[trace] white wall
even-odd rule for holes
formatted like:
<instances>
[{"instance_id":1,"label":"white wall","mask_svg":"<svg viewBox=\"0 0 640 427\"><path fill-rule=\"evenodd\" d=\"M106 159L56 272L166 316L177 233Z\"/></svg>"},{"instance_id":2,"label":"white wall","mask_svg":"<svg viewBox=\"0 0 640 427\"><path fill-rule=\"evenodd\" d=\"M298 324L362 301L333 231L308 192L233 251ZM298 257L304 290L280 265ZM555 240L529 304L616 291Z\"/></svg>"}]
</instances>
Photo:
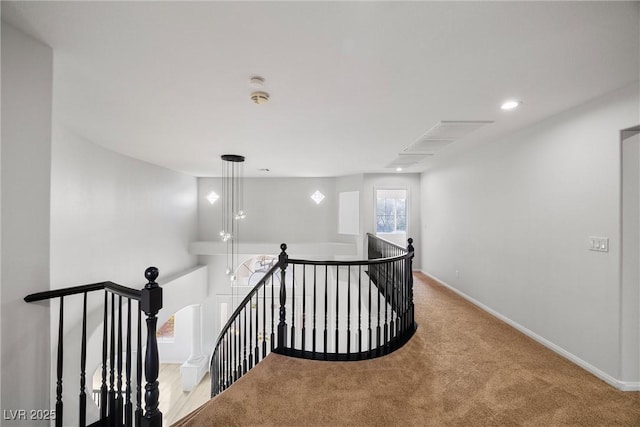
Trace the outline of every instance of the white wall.
<instances>
[{"instance_id":1,"label":"white wall","mask_svg":"<svg viewBox=\"0 0 640 427\"><path fill-rule=\"evenodd\" d=\"M640 330L638 326L640 322L640 133L623 140L622 145L622 264L621 297L622 311L621 322L622 354L621 379L625 382L640 378Z\"/></svg>"},{"instance_id":2,"label":"white wall","mask_svg":"<svg viewBox=\"0 0 640 427\"><path fill-rule=\"evenodd\" d=\"M27 294L47 289L49 281L49 211L50 189L52 69L53 57L52 50L2 22L2 45L2 162L1 181L2 215L2 264L0 289L1 311L1 410L51 409L49 399L50 391L49 376L50 369L49 346L49 309L47 305L26 303L22 300ZM2 420L2 426L26 425L25 421ZM36 421L29 421L29 425L47 425Z\"/></svg>"},{"instance_id":3,"label":"white wall","mask_svg":"<svg viewBox=\"0 0 640 427\"><path fill-rule=\"evenodd\" d=\"M143 270L152 265L160 270L159 281L194 265L197 259L188 253L188 244L197 237L197 182L196 178L121 155L103 148L74 134L63 127L55 125L53 139L51 221L51 287L55 288L106 280L132 287L141 287L146 283Z\"/></svg>"},{"instance_id":4,"label":"white wall","mask_svg":"<svg viewBox=\"0 0 640 427\"><path fill-rule=\"evenodd\" d=\"M529 331L602 377L613 383L620 379L620 212L620 130L637 124L639 111L638 85L634 85L560 114L522 131L454 158L441 161L422 175L422 269ZM610 251L606 253L587 251L587 236L610 237Z\"/></svg>"},{"instance_id":5,"label":"white wall","mask_svg":"<svg viewBox=\"0 0 640 427\"><path fill-rule=\"evenodd\" d=\"M326 242L335 240L337 225L337 200L333 178L244 178L244 206L247 216L241 223L240 236L241 242L272 243ZM212 178L199 178L199 185L199 236L200 240L219 240L219 235L221 220L221 199L211 206L205 197L212 190L221 196L222 194L220 179ZM326 196L318 206L310 197L318 189Z\"/></svg>"}]
</instances>

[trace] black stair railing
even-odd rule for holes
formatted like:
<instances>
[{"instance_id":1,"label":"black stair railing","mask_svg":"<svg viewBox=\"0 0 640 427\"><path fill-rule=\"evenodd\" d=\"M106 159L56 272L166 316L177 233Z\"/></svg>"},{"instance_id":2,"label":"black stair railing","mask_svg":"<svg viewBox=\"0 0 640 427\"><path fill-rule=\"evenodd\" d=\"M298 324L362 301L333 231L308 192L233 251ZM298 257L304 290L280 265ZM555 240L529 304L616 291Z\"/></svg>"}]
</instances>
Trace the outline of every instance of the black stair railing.
<instances>
[{"instance_id":1,"label":"black stair railing","mask_svg":"<svg viewBox=\"0 0 640 427\"><path fill-rule=\"evenodd\" d=\"M87 308L87 295L104 289L103 313L101 387L95 390L91 387L93 400L98 402L100 418L89 426L123 426L162 427L162 415L158 408L159 394L158 384L159 360L156 336L157 322L157 315L162 306L162 290L156 282L158 271L155 267L150 267L144 272L148 282L142 290L133 289L110 282L104 282L42 292L29 295L24 299L28 303L59 298L58 342L57 346L55 427L70 425L64 422L63 385L63 353L73 347L68 343L64 343L64 304L75 295L82 294L82 328L80 344L79 405L79 426L83 427L87 426L86 388ZM136 335L137 358L136 363L136 385L135 413L132 400L132 337ZM146 317L146 346L144 363L142 359L142 312ZM144 407L142 400L142 374L143 366L145 375L144 396ZM137 310L137 325L132 324L132 310ZM123 312L126 308L126 323L123 322Z\"/></svg>"},{"instance_id":2,"label":"black stair railing","mask_svg":"<svg viewBox=\"0 0 640 427\"><path fill-rule=\"evenodd\" d=\"M411 238L406 249L368 233L368 259L355 261L319 261L290 259L286 252L287 246L282 244L278 261L264 276L237 307L221 331L211 358L212 396L219 394L271 352L313 360L350 361L368 359L385 355L399 348L411 338L417 326L414 321L412 263L414 252Z\"/></svg>"}]
</instances>

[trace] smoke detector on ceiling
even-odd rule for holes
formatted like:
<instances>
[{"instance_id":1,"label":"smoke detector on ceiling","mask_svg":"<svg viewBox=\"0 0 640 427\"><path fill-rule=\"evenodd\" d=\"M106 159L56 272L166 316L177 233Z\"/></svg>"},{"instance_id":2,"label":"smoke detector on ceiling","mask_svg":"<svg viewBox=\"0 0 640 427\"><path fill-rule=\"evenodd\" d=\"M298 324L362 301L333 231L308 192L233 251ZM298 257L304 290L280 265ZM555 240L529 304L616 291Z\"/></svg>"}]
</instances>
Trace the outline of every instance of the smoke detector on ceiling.
<instances>
[{"instance_id":1,"label":"smoke detector on ceiling","mask_svg":"<svg viewBox=\"0 0 640 427\"><path fill-rule=\"evenodd\" d=\"M269 94L265 92L255 92L251 93L250 98L254 103L259 105L267 103L269 100Z\"/></svg>"}]
</instances>

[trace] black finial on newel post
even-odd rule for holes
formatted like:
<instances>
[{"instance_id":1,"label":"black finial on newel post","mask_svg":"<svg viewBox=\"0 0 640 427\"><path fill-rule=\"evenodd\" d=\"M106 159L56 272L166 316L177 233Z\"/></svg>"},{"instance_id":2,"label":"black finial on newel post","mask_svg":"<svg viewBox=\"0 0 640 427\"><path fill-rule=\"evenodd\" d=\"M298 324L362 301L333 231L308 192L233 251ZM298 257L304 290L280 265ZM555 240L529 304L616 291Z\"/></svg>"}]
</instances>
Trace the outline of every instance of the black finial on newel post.
<instances>
[{"instance_id":1,"label":"black finial on newel post","mask_svg":"<svg viewBox=\"0 0 640 427\"><path fill-rule=\"evenodd\" d=\"M288 266L288 256L286 252L287 248L287 244L283 243L280 245L281 251L278 260L281 269L280 294L280 303L279 318L278 331L277 346L280 351L283 351L287 342L286 337L286 324L285 320L286 312L285 306L286 302L286 275L285 271Z\"/></svg>"},{"instance_id":2,"label":"black finial on newel post","mask_svg":"<svg viewBox=\"0 0 640 427\"><path fill-rule=\"evenodd\" d=\"M162 307L162 288L155 282L159 273L157 267L148 267L145 272L145 277L148 281L141 293L141 307L147 317L146 321L147 327L147 343L145 357L145 377L146 381L145 390L145 410L141 421L142 426L149 427L162 427L162 413L158 410L159 394L159 384L157 380L159 372L159 361L158 348L156 336L157 322L157 314Z\"/></svg>"}]
</instances>

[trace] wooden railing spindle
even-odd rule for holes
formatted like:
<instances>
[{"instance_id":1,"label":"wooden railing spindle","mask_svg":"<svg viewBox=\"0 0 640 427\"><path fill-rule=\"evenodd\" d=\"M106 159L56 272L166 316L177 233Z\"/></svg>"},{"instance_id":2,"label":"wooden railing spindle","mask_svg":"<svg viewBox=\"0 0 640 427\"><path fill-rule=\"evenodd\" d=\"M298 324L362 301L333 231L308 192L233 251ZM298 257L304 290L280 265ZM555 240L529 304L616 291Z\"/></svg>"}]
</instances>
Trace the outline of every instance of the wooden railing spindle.
<instances>
[{"instance_id":1,"label":"wooden railing spindle","mask_svg":"<svg viewBox=\"0 0 640 427\"><path fill-rule=\"evenodd\" d=\"M107 402L108 392L106 380L107 376L107 363L108 343L107 339L108 335L108 293L105 289L104 295L103 324L102 358L101 380L100 397L100 420L102 420L104 425L106 424L105 420L107 419Z\"/></svg>"},{"instance_id":2,"label":"wooden railing spindle","mask_svg":"<svg viewBox=\"0 0 640 427\"><path fill-rule=\"evenodd\" d=\"M115 294L111 293L111 318L110 341L110 351L109 374L109 406L108 413L109 425L112 427L116 427L116 402L115 379Z\"/></svg>"},{"instance_id":3,"label":"wooden railing spindle","mask_svg":"<svg viewBox=\"0 0 640 427\"><path fill-rule=\"evenodd\" d=\"M82 325L81 348L81 361L80 384L79 407L79 423L80 427L86 427L86 339L87 305L87 295L86 291L83 295L83 306Z\"/></svg>"},{"instance_id":4,"label":"wooden railing spindle","mask_svg":"<svg viewBox=\"0 0 640 427\"><path fill-rule=\"evenodd\" d=\"M62 427L63 423L63 402L62 400L63 384L63 337L64 299L62 295L59 301L59 325L58 338L57 361L57 374L56 397L56 419L55 421L56 427Z\"/></svg>"},{"instance_id":5,"label":"wooden railing spindle","mask_svg":"<svg viewBox=\"0 0 640 427\"><path fill-rule=\"evenodd\" d=\"M141 424L141 420L143 415L142 400L142 391L141 393L142 384L142 320L141 316L142 312L141 301L138 300L137 310L138 314L137 323L137 338L136 377L136 412L135 410L136 426L139 427Z\"/></svg>"},{"instance_id":6,"label":"wooden railing spindle","mask_svg":"<svg viewBox=\"0 0 640 427\"><path fill-rule=\"evenodd\" d=\"M119 427L122 423L124 409L123 404L123 380L122 376L123 372L123 341L122 318L122 296L118 295L118 318L117 322L118 326L117 339L117 356L116 360L117 366L117 381L116 404L116 423Z\"/></svg>"},{"instance_id":7,"label":"wooden railing spindle","mask_svg":"<svg viewBox=\"0 0 640 427\"><path fill-rule=\"evenodd\" d=\"M132 417L133 415L131 397L132 393L131 382L131 373L132 369L131 365L132 361L132 335L131 322L132 324L131 308L132 300L129 298L127 305L127 331L126 354L126 370L125 403L124 409L125 413L125 427L132 427Z\"/></svg>"}]
</instances>

